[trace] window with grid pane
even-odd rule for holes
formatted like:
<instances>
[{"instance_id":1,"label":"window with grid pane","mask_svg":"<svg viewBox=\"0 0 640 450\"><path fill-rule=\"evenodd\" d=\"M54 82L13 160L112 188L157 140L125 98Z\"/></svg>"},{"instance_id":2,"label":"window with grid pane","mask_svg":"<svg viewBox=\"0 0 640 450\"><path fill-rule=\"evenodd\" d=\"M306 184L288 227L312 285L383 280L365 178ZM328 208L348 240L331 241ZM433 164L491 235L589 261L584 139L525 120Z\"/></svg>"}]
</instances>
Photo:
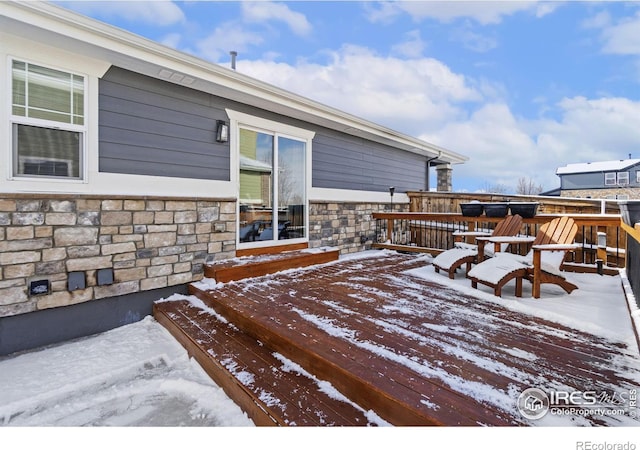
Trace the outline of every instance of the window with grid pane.
<instances>
[{"instance_id":1,"label":"window with grid pane","mask_svg":"<svg viewBox=\"0 0 640 450\"><path fill-rule=\"evenodd\" d=\"M604 174L605 176L605 185L616 185L617 181L616 174L615 172L609 172Z\"/></svg>"},{"instance_id":2,"label":"window with grid pane","mask_svg":"<svg viewBox=\"0 0 640 450\"><path fill-rule=\"evenodd\" d=\"M12 63L12 104L13 174L17 177L47 177L82 178L83 143L85 132L85 78L82 76L21 61L15 60Z\"/></svg>"},{"instance_id":3,"label":"window with grid pane","mask_svg":"<svg viewBox=\"0 0 640 450\"><path fill-rule=\"evenodd\" d=\"M618 172L617 175L617 184L620 185L628 185L629 183L629 172Z\"/></svg>"}]
</instances>

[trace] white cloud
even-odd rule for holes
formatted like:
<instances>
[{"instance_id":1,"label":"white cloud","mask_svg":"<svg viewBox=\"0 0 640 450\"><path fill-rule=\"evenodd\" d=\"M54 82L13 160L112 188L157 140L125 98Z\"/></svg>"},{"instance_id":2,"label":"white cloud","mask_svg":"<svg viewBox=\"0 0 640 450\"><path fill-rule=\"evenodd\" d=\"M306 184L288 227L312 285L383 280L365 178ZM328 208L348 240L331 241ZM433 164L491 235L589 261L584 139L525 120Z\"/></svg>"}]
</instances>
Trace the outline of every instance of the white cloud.
<instances>
[{"instance_id":1,"label":"white cloud","mask_svg":"<svg viewBox=\"0 0 640 450\"><path fill-rule=\"evenodd\" d=\"M561 151L565 151L564 156L574 159L568 162L582 162L621 159L627 158L629 153L639 152L639 148L637 144L640 140L640 130L638 118L640 114L640 101L633 101L629 99L612 97L595 99L589 99L582 97L564 98L558 105L563 114L560 122L547 123L540 127L540 136L552 135L559 141L564 142L564 147L557 147ZM635 155L640 158L640 153Z\"/></svg>"},{"instance_id":2,"label":"white cloud","mask_svg":"<svg viewBox=\"0 0 640 450\"><path fill-rule=\"evenodd\" d=\"M604 42L603 52L624 55L635 55L640 56L640 11L633 17L624 19L613 25L606 26L603 30L602 35Z\"/></svg>"},{"instance_id":3,"label":"white cloud","mask_svg":"<svg viewBox=\"0 0 640 450\"><path fill-rule=\"evenodd\" d=\"M451 33L451 38L453 41L462 43L464 47L475 52L482 53L487 52L497 47L498 45L497 39L486 35L474 32L468 24L464 26L454 29Z\"/></svg>"},{"instance_id":4,"label":"white cloud","mask_svg":"<svg viewBox=\"0 0 640 450\"><path fill-rule=\"evenodd\" d=\"M257 23L264 23L270 21L280 21L285 23L291 30L295 34L301 36L305 36L311 33L312 27L305 15L298 12L294 12L285 4L266 1L258 2L242 2L242 9L243 18L246 22Z\"/></svg>"},{"instance_id":5,"label":"white cloud","mask_svg":"<svg viewBox=\"0 0 640 450\"><path fill-rule=\"evenodd\" d=\"M147 23L160 26L167 26L179 23L184 23L186 19L182 10L173 1L132 1L106 0L94 2L76 1L59 2L64 6L89 16L108 18L121 18L131 22Z\"/></svg>"},{"instance_id":6,"label":"white cloud","mask_svg":"<svg viewBox=\"0 0 640 450\"><path fill-rule=\"evenodd\" d=\"M426 44L421 36L420 30L413 30L405 33L406 40L392 47L393 52L401 56L412 58L416 58L421 57L426 47Z\"/></svg>"},{"instance_id":7,"label":"white cloud","mask_svg":"<svg viewBox=\"0 0 640 450\"><path fill-rule=\"evenodd\" d=\"M450 122L435 132L422 135L423 139L464 154L470 158L467 164L454 167L454 187L472 180L476 189L489 185L504 185L514 189L520 176L530 177L547 190L559 186L559 179L555 174L558 167L571 163L623 159L629 156L639 157L640 128L637 119L640 115L640 103L624 98L609 98L589 99L582 97L564 98L556 105L560 118L556 120L545 119L533 121L515 117L505 103L490 103L482 106L466 120Z\"/></svg>"},{"instance_id":8,"label":"white cloud","mask_svg":"<svg viewBox=\"0 0 640 450\"><path fill-rule=\"evenodd\" d=\"M463 154L471 158L466 164L454 167L454 189L463 184L471 184L473 190L488 186L500 185L515 188L518 178L536 173L536 167L540 163L536 148L536 143L513 115L506 104L496 102L483 105L466 120L446 124L437 131L420 137L426 140ZM551 174L556 171L553 167Z\"/></svg>"},{"instance_id":9,"label":"white cloud","mask_svg":"<svg viewBox=\"0 0 640 450\"><path fill-rule=\"evenodd\" d=\"M469 18L483 25L500 23L504 17L522 11L526 11L541 17L553 11L558 6L554 3L529 1L458 1L411 1L383 2L375 6L369 6L367 12L369 20L373 22L390 22L402 13L407 13L415 20L419 21L429 18L447 23L460 18Z\"/></svg>"},{"instance_id":10,"label":"white cloud","mask_svg":"<svg viewBox=\"0 0 640 450\"><path fill-rule=\"evenodd\" d=\"M176 49L178 49L180 44L182 40L182 35L179 33L170 33L164 37L160 42L162 44L169 47Z\"/></svg>"},{"instance_id":11,"label":"white cloud","mask_svg":"<svg viewBox=\"0 0 640 450\"><path fill-rule=\"evenodd\" d=\"M340 109L412 135L417 135L427 129L434 129L451 120L460 120L465 114L459 104L465 102L476 102L483 98L464 76L456 74L441 62L431 58L417 58L403 59L387 56L381 56L368 49L355 46L346 46L329 54L330 61L324 65L300 61L295 65L265 61L244 61L241 71L246 74Z\"/></svg>"},{"instance_id":12,"label":"white cloud","mask_svg":"<svg viewBox=\"0 0 640 450\"><path fill-rule=\"evenodd\" d=\"M607 11L601 11L582 22L582 27L588 29L592 29L603 28L610 25L612 21L611 14Z\"/></svg>"},{"instance_id":13,"label":"white cloud","mask_svg":"<svg viewBox=\"0 0 640 450\"><path fill-rule=\"evenodd\" d=\"M470 79L453 71L440 61L426 57L404 58L380 55L369 49L356 46L346 46L336 51L328 52L328 61L323 64L302 60L295 64L279 63L272 61L243 61L241 72L310 98L444 147L470 157L469 163L454 167L454 185L469 184L479 188L489 185L503 185L515 189L519 178L527 176L548 190L559 185L559 179L555 174L557 167L576 162L626 158L629 153L639 152L637 145L640 140L640 103L628 99L611 97L591 99L581 97L565 98L551 108L557 119L530 120L515 116L504 100L501 88L485 80Z\"/></svg>"},{"instance_id":14,"label":"white cloud","mask_svg":"<svg viewBox=\"0 0 640 450\"><path fill-rule=\"evenodd\" d=\"M247 50L251 47L261 45L264 41L264 37L259 33L252 32L244 29L241 25L235 22L227 22L217 28L209 35L205 38L200 40L196 43L197 53L200 57L216 62L228 57L230 51L236 51L240 53Z\"/></svg>"}]
</instances>

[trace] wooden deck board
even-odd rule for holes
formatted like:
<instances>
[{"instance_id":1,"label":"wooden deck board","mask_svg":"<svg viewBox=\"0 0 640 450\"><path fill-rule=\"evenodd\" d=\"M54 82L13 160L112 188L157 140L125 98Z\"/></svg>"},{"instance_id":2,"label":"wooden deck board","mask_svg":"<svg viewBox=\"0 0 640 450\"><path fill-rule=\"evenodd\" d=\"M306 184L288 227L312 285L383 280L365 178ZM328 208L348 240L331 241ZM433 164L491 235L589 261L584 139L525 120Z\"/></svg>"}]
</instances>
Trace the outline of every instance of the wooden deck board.
<instances>
[{"instance_id":1,"label":"wooden deck board","mask_svg":"<svg viewBox=\"0 0 640 450\"><path fill-rule=\"evenodd\" d=\"M269 303L278 310L277 322L287 326L280 328L282 335L278 337L265 337L262 333L259 338L269 340L280 339L286 342L296 342L300 336L304 336L306 348L312 347L320 358L331 361L349 374L369 382L370 388L376 390L379 395L387 395L423 412L425 424L432 421L441 422L420 405L427 397L430 403L447 403L450 410L455 411L444 423L463 425L477 424L480 416L489 423L498 424L510 423L500 421L501 414L486 403L480 415L478 405L470 404L469 399L451 390L427 376L417 377L414 371L395 361L372 355L369 350L334 338L303 319L293 310L297 306L289 301L291 293L285 293L274 296L256 291L251 293L250 301L255 303L256 309L248 308L247 302L242 302L239 312L245 317L250 316L252 321L272 321L273 317L260 314L261 305ZM420 342L414 342L412 347L409 336L390 333L371 322L361 321L358 325L358 340L364 343L383 341L386 348L392 348L393 352L406 358L415 359L417 364L424 360L439 357L438 349L430 348ZM321 318L330 317L333 327L346 330L352 327L350 320L328 306L309 298L307 289L295 291L295 297L305 301L305 313ZM453 364L443 361L442 368L452 375L477 381L484 380L506 387L509 381L514 381L464 362ZM303 352L301 348L281 349L291 352L293 358ZM353 387L343 386L344 389L354 389L353 395L360 395L362 386ZM247 297L246 292L232 291L238 297ZM332 291L332 301L337 301L337 293ZM275 327L266 325L265 329L270 330ZM257 334L265 331L250 330ZM306 363L311 365L315 362L311 360ZM368 405L378 408L382 405ZM370 374L380 374L375 377Z\"/></svg>"},{"instance_id":2,"label":"wooden deck board","mask_svg":"<svg viewBox=\"0 0 640 450\"><path fill-rule=\"evenodd\" d=\"M517 412L516 403L518 394L528 387L569 386L579 390L589 388L616 391L633 388L635 382L620 375L628 362L637 373L637 358L622 344L575 330L454 291L444 285L428 282L403 272L425 264L414 256L387 253L375 258L350 260L221 285L208 292L192 287L190 291L245 333L261 342L273 352L277 352L294 361L319 378L331 382L334 387L365 409L370 409L390 423L401 425L476 425L531 425ZM294 403L296 396L286 396L287 388L282 388L282 398ZM290 416L280 423L301 423ZM599 418L589 418L593 424L599 424ZM348 416L332 422L347 421Z\"/></svg>"},{"instance_id":3,"label":"wooden deck board","mask_svg":"<svg viewBox=\"0 0 640 450\"><path fill-rule=\"evenodd\" d=\"M339 250L335 249L317 249L315 250L309 250L289 251L279 254L262 254L246 256L240 259L233 259L216 263L205 267L205 276L214 279L218 282L226 282L261 276L292 268L297 268L326 263L339 259Z\"/></svg>"},{"instance_id":4,"label":"wooden deck board","mask_svg":"<svg viewBox=\"0 0 640 450\"><path fill-rule=\"evenodd\" d=\"M275 357L271 351L233 326L223 322L195 307L188 301L160 303L156 305L156 316L160 312L176 323L180 324L182 331L196 341L199 346L206 349L206 358L219 362L218 372L222 372L216 381L220 381L221 376L242 378L243 389L255 400L259 398L258 414L254 411L250 414L255 421L257 416L260 424L272 424L310 426L318 426L345 425L350 426L367 425L369 422L364 412L342 401L337 401L321 391L313 380L281 369L282 362Z\"/></svg>"}]
</instances>

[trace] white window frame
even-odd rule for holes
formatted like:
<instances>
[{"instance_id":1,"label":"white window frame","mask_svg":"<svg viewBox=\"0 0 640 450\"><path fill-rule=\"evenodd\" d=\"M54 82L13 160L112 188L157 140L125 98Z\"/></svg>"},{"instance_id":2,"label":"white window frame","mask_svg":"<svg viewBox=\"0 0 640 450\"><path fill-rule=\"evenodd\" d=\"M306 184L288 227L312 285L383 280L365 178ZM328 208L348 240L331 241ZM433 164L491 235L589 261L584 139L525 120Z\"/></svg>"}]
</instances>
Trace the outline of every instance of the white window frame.
<instances>
[{"instance_id":1,"label":"white window frame","mask_svg":"<svg viewBox=\"0 0 640 450\"><path fill-rule=\"evenodd\" d=\"M629 173L630 172L617 172L617 184L623 186L629 185L630 178Z\"/></svg>"},{"instance_id":2,"label":"white window frame","mask_svg":"<svg viewBox=\"0 0 640 450\"><path fill-rule=\"evenodd\" d=\"M22 172L24 172L24 167L25 163L55 162L61 162L67 164L67 170L68 174L66 178L73 179L75 179L71 174L72 161L67 159L52 158L44 157L35 158L35 157L18 156L17 161L18 161L18 165ZM21 178L28 177L30 175L20 175ZM60 178L64 178L66 177L58 177Z\"/></svg>"},{"instance_id":3,"label":"white window frame","mask_svg":"<svg viewBox=\"0 0 640 450\"><path fill-rule=\"evenodd\" d=\"M637 170L636 173L636 183L639 184L640 184L640 170Z\"/></svg>"},{"instance_id":4,"label":"white window frame","mask_svg":"<svg viewBox=\"0 0 640 450\"><path fill-rule=\"evenodd\" d=\"M605 172L604 177L604 185L607 186L615 186L617 183L617 177L615 172Z\"/></svg>"},{"instance_id":5,"label":"white window frame","mask_svg":"<svg viewBox=\"0 0 640 450\"><path fill-rule=\"evenodd\" d=\"M304 238L280 240L243 242L239 241L240 235L236 233L236 245L237 249L268 247L309 242L309 203L311 188L311 167L312 143L315 132L232 110L226 110L230 120L231 169L231 177L236 185L238 200L240 196L240 181L239 177L240 163L239 132L240 128L249 129L274 136L275 141L279 136L305 142L305 225L306 229ZM236 232L239 230L240 210L240 200L236 204ZM274 142L274 151L277 151L277 143ZM278 199L274 197L275 207ZM278 237L276 232L273 237Z\"/></svg>"},{"instance_id":6,"label":"white window frame","mask_svg":"<svg viewBox=\"0 0 640 450\"><path fill-rule=\"evenodd\" d=\"M11 140L9 162L7 166L9 180L57 182L72 183L85 183L87 178L87 147L90 117L89 104L89 95L88 83L89 75L57 66L32 60L28 58L9 56L7 67L8 72L7 101L9 123L8 124L8 135ZM83 125L27 117L13 114L13 61L15 61L56 70L83 78ZM79 152L79 177L38 176L16 173L20 163L20 157L14 147L14 125L23 125L67 131L79 133L81 137Z\"/></svg>"}]
</instances>

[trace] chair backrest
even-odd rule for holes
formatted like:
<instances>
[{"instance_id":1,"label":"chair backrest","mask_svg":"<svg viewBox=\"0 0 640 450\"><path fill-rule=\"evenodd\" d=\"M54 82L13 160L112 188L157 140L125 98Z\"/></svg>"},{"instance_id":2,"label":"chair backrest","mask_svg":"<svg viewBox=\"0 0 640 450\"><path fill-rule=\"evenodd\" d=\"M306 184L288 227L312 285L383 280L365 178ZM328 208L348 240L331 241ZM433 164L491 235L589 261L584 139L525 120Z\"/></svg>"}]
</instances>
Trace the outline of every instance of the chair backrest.
<instances>
[{"instance_id":1,"label":"chair backrest","mask_svg":"<svg viewBox=\"0 0 640 450\"><path fill-rule=\"evenodd\" d=\"M563 244L572 244L577 233L578 228L573 219L565 216L553 219L551 222L544 223L540 228L532 245Z\"/></svg>"},{"instance_id":2,"label":"chair backrest","mask_svg":"<svg viewBox=\"0 0 640 450\"><path fill-rule=\"evenodd\" d=\"M522 217L517 214L508 216L504 219L498 222L492 233L492 236L514 236L518 234L522 226Z\"/></svg>"}]
</instances>

